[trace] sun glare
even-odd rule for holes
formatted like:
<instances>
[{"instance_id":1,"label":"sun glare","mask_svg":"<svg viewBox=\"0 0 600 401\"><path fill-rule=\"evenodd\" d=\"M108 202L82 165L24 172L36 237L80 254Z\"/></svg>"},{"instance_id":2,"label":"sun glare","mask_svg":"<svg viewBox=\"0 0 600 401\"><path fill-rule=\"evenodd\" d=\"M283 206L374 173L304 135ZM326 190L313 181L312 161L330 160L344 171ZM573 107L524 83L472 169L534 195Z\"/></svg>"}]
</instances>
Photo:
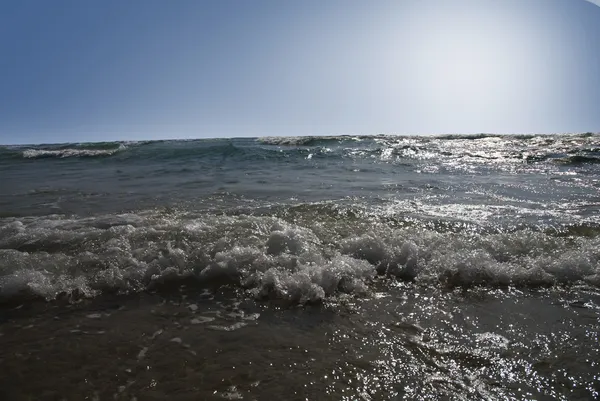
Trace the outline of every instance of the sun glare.
<instances>
[{"instance_id":1,"label":"sun glare","mask_svg":"<svg viewBox=\"0 0 600 401\"><path fill-rule=\"evenodd\" d=\"M539 38L548 36L543 27L532 22L532 18L516 12L511 14L511 7L494 7L491 1L483 5L467 9L422 7L416 6L404 25L396 29L396 37L407 37L396 61L396 71L402 90L407 90L416 104L432 111L441 124L461 125L459 119L471 122L501 120L506 116L514 117L528 112L526 107L515 108L514 104L528 104L532 107L543 107L545 86L555 66L545 64L544 47ZM412 77L409 82L403 77Z\"/></svg>"}]
</instances>

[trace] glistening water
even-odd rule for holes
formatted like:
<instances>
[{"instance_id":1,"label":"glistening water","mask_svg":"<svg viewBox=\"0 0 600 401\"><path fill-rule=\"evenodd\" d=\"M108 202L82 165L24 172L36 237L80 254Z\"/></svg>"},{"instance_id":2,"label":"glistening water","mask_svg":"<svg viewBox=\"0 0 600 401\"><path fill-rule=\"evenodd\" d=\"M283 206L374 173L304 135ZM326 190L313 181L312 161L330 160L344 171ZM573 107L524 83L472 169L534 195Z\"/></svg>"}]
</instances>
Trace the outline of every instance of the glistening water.
<instances>
[{"instance_id":1,"label":"glistening water","mask_svg":"<svg viewBox=\"0 0 600 401\"><path fill-rule=\"evenodd\" d=\"M0 148L0 400L269 400L439 400L583 400L600 398L600 135L399 137L395 136L266 138L14 146Z\"/></svg>"}]
</instances>

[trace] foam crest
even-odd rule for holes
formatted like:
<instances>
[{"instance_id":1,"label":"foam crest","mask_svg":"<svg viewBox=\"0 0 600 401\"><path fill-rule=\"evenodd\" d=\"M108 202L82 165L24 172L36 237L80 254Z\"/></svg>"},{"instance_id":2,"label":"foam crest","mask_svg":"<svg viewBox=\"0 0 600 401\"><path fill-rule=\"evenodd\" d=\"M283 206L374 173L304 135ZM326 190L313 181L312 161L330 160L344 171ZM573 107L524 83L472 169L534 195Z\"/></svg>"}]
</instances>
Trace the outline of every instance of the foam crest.
<instances>
[{"instance_id":1,"label":"foam crest","mask_svg":"<svg viewBox=\"0 0 600 401\"><path fill-rule=\"evenodd\" d=\"M23 157L28 159L47 158L60 158L83 157L97 157L110 156L127 149L127 145L121 144L117 148L109 149L72 148L58 149L27 149L22 152Z\"/></svg>"},{"instance_id":2,"label":"foam crest","mask_svg":"<svg viewBox=\"0 0 600 401\"><path fill-rule=\"evenodd\" d=\"M314 216L302 225L271 216L219 215L185 216L149 212L144 214L116 215L82 219L68 219L60 217L5 219L0 223L0 298L7 302L22 297L36 297L51 299L64 295L91 296L104 292L124 293L178 286L182 281L210 287L226 285L245 289L253 297L282 299L294 303L316 302L340 293L368 294L370 281L378 274L429 286L456 287L550 286L580 284L600 286L600 237L553 236L547 233L527 230L495 234L439 232L418 226L397 229L372 221L367 217L349 223L344 217Z\"/></svg>"},{"instance_id":3,"label":"foam crest","mask_svg":"<svg viewBox=\"0 0 600 401\"><path fill-rule=\"evenodd\" d=\"M252 283L254 287L251 292L255 296L261 298L265 297L282 299L300 304L319 301L338 292L347 293L363 293L367 292L366 282L374 277L375 271L372 265L365 261L352 258L347 256L337 255L331 260L321 263L302 264L293 269L288 269L281 267L273 267L263 273L257 272L247 281Z\"/></svg>"}]
</instances>

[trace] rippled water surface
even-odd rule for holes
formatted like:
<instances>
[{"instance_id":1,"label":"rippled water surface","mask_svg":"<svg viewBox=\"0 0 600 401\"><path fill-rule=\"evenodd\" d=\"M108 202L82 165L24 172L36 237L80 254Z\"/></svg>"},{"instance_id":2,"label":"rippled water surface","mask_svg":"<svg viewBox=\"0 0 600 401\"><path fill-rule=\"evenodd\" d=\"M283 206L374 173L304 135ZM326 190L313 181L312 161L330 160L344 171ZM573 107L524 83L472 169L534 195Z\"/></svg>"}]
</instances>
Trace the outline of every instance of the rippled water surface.
<instances>
[{"instance_id":1,"label":"rippled water surface","mask_svg":"<svg viewBox=\"0 0 600 401\"><path fill-rule=\"evenodd\" d=\"M175 399L353 399L374 400L401 399L597 399L600 391L600 235L600 135L545 136L353 137L312 137L46 145L0 147L0 364L8 374L0 375L0 399L46 399Z\"/></svg>"}]
</instances>

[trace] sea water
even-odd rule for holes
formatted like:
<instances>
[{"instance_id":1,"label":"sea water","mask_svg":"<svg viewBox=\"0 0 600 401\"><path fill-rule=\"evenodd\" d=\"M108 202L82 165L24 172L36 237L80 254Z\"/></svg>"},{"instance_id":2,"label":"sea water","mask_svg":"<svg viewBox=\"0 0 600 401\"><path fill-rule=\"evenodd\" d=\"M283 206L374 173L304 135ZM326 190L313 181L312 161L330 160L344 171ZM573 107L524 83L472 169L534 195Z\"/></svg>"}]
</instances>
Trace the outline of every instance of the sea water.
<instances>
[{"instance_id":1,"label":"sea water","mask_svg":"<svg viewBox=\"0 0 600 401\"><path fill-rule=\"evenodd\" d=\"M415 399L594 399L600 397L600 135L400 137L396 136L284 137L170 141L83 143L0 147L0 368L0 399L121 399L125 400L276 399L386 400Z\"/></svg>"}]
</instances>

